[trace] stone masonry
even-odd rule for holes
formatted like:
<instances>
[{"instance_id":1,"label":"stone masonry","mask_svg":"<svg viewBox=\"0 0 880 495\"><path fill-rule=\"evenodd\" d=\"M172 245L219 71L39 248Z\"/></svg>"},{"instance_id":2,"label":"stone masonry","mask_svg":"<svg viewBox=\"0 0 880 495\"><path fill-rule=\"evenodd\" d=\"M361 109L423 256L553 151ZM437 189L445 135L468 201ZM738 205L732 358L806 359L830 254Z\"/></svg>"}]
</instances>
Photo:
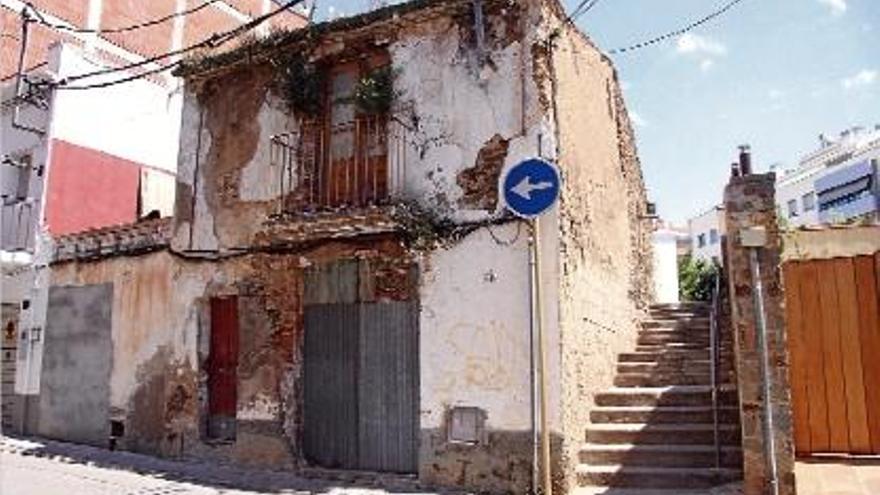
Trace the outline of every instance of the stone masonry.
<instances>
[{"instance_id":1,"label":"stone masonry","mask_svg":"<svg viewBox=\"0 0 880 495\"><path fill-rule=\"evenodd\" d=\"M744 464L744 494L749 495L773 493L764 430L764 405L760 338L755 307L755 290L750 269L749 248L742 246L741 230L752 227L765 227L768 241L758 252L765 311L770 387L770 401L773 421L772 432L775 448L779 495L795 494L794 462L787 353L780 272L781 239L777 222L775 202L775 174L732 177L725 190L724 199L728 232L726 247L735 350L742 429L742 444Z\"/></svg>"}]
</instances>

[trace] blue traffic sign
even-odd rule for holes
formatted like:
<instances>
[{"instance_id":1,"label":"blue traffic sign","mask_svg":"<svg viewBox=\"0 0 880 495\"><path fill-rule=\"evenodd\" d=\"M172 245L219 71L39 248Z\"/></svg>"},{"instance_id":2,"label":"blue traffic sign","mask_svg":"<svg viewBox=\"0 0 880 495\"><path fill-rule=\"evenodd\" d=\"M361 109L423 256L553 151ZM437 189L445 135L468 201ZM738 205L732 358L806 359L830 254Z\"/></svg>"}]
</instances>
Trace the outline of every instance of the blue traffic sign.
<instances>
[{"instance_id":1,"label":"blue traffic sign","mask_svg":"<svg viewBox=\"0 0 880 495\"><path fill-rule=\"evenodd\" d=\"M500 180L501 195L507 207L515 214L524 218L533 218L539 216L553 206L559 197L561 182L559 171L555 165L543 159L534 158L523 161L509 168L502 176Z\"/></svg>"}]
</instances>

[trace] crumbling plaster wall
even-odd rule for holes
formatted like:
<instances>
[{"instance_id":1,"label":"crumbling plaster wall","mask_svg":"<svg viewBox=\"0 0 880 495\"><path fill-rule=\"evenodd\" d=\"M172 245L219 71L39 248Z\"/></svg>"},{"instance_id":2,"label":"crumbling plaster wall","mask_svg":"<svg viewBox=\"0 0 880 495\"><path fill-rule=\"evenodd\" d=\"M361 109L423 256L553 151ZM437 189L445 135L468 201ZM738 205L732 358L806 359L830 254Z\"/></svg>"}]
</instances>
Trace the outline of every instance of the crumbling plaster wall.
<instances>
[{"instance_id":1,"label":"crumbling plaster wall","mask_svg":"<svg viewBox=\"0 0 880 495\"><path fill-rule=\"evenodd\" d=\"M290 455L292 440L283 437L284 405L294 399L282 395L283 379L278 377L293 366L293 341L281 346L285 330L258 320L271 311L270 303L248 308L249 319L240 322L244 336L239 365L238 415L243 420L237 441L231 445L208 447L202 443L201 423L203 416L206 346L210 330L207 308L210 296L237 294L242 305L249 305L251 298L269 298L270 284L256 295L242 288L258 277L256 268L267 262L259 258L238 259L215 263L182 260L165 251L137 257L115 257L92 262L72 262L53 265L53 285L80 285L113 282L112 335L113 354L110 381L110 419L124 422L126 431L119 445L123 448L167 456L196 455L232 459L245 463L275 465L293 462ZM273 422L278 435L269 434L251 421L256 418ZM297 289L295 285L283 295L296 306ZM282 278L288 266L277 266L278 279ZM282 263L299 263L299 258L280 259Z\"/></svg>"},{"instance_id":2,"label":"crumbling plaster wall","mask_svg":"<svg viewBox=\"0 0 880 495\"><path fill-rule=\"evenodd\" d=\"M326 59L366 47L385 46L395 72L395 100L391 113L395 120L408 126L403 142L405 174L402 196L457 222L479 220L501 212L499 201L477 202L463 200L466 194L496 196L496 178L502 168L539 153L539 139L548 154L554 150L552 124L539 94L542 90L529 75L532 69L531 44L547 33L534 27L541 25L534 12L514 4L487 1L485 45L480 50L473 39L471 20L449 16L425 16L402 22L389 41L384 30L371 43L369 33L341 33L316 44L313 56ZM178 184L175 246L180 249L219 250L249 246L262 229L280 194L279 171L272 166L268 148L272 135L297 132L298 118L271 89L272 72L267 62L227 70L214 78L188 83L184 100ZM472 177L481 179L473 188ZM388 146L396 150L398 142Z\"/></svg>"},{"instance_id":3,"label":"crumbling plaster wall","mask_svg":"<svg viewBox=\"0 0 880 495\"><path fill-rule=\"evenodd\" d=\"M560 223L560 317L562 376L562 425L564 433L564 458L569 487L574 483L574 470L595 394L612 384L617 354L633 348L642 310L647 306L650 283L650 231L641 219L645 209L645 193L633 138L612 65L582 34L566 26L553 45L551 75L554 79L554 106L557 111L560 152L559 163L564 176L559 219Z\"/></svg>"}]
</instances>

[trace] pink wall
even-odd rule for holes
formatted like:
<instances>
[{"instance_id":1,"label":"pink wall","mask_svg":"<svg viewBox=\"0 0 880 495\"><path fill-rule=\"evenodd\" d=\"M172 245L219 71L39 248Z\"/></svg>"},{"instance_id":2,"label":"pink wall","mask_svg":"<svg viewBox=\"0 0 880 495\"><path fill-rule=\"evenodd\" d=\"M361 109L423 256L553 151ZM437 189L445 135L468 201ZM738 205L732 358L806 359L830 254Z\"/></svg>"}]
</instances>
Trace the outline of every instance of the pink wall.
<instances>
[{"instance_id":1,"label":"pink wall","mask_svg":"<svg viewBox=\"0 0 880 495\"><path fill-rule=\"evenodd\" d=\"M137 203L141 165L94 149L82 147L54 138L51 144L51 152L46 203L46 223L51 235L58 236L96 228L134 222L137 218Z\"/></svg>"}]
</instances>

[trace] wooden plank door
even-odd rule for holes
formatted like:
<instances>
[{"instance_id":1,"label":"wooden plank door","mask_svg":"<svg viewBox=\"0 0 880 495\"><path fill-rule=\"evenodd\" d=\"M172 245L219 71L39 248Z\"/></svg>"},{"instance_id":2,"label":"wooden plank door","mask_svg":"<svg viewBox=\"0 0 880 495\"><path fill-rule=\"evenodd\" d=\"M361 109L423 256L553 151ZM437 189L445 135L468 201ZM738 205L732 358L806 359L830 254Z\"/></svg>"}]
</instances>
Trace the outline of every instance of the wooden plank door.
<instances>
[{"instance_id":1,"label":"wooden plank door","mask_svg":"<svg viewBox=\"0 0 880 495\"><path fill-rule=\"evenodd\" d=\"M878 265L879 255L872 256L789 262L783 268L785 290L787 335L791 361L790 376L796 452L800 455L825 453L880 454L880 324L878 320Z\"/></svg>"},{"instance_id":2,"label":"wooden plank door","mask_svg":"<svg viewBox=\"0 0 880 495\"><path fill-rule=\"evenodd\" d=\"M210 323L211 329L208 365L208 407L209 413L208 436L212 438L230 440L235 438L235 425L237 406L237 374L239 347L238 300L235 295L226 297L212 298L210 304Z\"/></svg>"}]
</instances>

